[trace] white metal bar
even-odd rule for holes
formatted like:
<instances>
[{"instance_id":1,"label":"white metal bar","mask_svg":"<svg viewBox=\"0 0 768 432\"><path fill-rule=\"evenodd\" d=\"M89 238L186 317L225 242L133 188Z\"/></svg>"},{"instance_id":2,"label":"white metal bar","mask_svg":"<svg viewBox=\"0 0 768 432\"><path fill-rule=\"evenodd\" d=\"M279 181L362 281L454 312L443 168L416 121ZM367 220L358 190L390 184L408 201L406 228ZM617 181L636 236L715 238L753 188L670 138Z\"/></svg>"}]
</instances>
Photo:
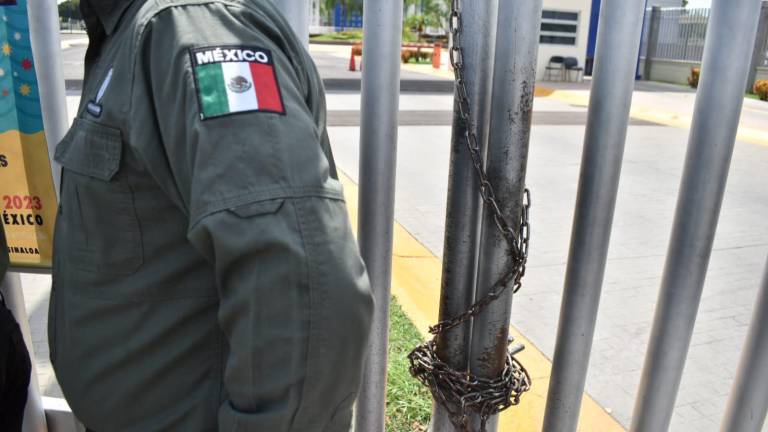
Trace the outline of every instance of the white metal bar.
<instances>
[{"instance_id":1,"label":"white metal bar","mask_svg":"<svg viewBox=\"0 0 768 432\"><path fill-rule=\"evenodd\" d=\"M383 432L385 425L385 402L389 313L391 282L396 164L396 155L398 132L400 58L403 0L365 0L364 29L364 51L374 55L363 55L363 69L361 102L359 215L358 240L363 259L366 263L375 299L375 307L372 332L362 389L357 403L355 427L356 432Z\"/></svg>"},{"instance_id":2,"label":"white metal bar","mask_svg":"<svg viewBox=\"0 0 768 432\"><path fill-rule=\"evenodd\" d=\"M574 432L577 427L604 276L627 130L645 7L645 0L604 0L601 6L593 79L576 206L551 378L546 406L543 431Z\"/></svg>"}]
</instances>

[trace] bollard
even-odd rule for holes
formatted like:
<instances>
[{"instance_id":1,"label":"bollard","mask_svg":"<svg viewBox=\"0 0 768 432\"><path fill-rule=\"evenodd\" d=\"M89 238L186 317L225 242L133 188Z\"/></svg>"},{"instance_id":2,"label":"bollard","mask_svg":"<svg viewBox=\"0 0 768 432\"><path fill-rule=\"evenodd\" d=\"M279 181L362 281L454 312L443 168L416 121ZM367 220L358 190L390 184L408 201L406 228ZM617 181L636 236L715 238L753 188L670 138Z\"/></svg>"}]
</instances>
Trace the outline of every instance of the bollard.
<instances>
[{"instance_id":1,"label":"bollard","mask_svg":"<svg viewBox=\"0 0 768 432\"><path fill-rule=\"evenodd\" d=\"M356 71L355 52L355 47L354 45L351 49L350 58L349 63L348 70L354 72Z\"/></svg>"},{"instance_id":2,"label":"bollard","mask_svg":"<svg viewBox=\"0 0 768 432\"><path fill-rule=\"evenodd\" d=\"M433 47L432 62L432 67L435 69L440 69L441 67L442 44L438 43L435 43Z\"/></svg>"}]
</instances>

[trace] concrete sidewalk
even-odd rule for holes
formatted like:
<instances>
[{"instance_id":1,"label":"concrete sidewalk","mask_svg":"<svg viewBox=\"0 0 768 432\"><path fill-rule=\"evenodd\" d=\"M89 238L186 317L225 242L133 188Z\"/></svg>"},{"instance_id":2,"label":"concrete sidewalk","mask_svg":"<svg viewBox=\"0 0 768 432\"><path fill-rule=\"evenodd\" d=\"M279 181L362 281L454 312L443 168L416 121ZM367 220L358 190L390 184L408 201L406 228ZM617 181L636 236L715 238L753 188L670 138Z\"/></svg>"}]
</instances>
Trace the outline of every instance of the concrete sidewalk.
<instances>
[{"instance_id":1,"label":"concrete sidewalk","mask_svg":"<svg viewBox=\"0 0 768 432\"><path fill-rule=\"evenodd\" d=\"M688 87L672 84L644 81L636 81L633 95L631 113L632 118L653 122L682 129L689 129L692 120L696 96L695 90ZM738 139L746 142L768 146L768 103L745 97L740 120ZM588 79L581 83L542 82L537 84L549 90L551 96L573 105L587 107L589 100L589 91L592 80Z\"/></svg>"}]
</instances>

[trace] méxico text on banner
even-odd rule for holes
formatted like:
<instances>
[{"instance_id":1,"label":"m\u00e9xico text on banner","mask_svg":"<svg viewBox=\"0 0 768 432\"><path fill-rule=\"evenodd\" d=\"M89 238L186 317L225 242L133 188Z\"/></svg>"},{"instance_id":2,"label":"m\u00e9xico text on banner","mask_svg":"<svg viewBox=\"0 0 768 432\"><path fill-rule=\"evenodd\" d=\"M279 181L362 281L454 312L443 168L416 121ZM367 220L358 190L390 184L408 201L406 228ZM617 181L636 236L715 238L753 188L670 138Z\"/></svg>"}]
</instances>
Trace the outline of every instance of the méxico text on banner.
<instances>
[{"instance_id":1,"label":"m\u00e9xico text on banner","mask_svg":"<svg viewBox=\"0 0 768 432\"><path fill-rule=\"evenodd\" d=\"M27 0L16 0L15 4L0 3L0 199L1 220L7 237L9 255L13 266L47 268L51 267L53 234L57 205L43 123L34 62L29 35L27 8Z\"/></svg>"}]
</instances>

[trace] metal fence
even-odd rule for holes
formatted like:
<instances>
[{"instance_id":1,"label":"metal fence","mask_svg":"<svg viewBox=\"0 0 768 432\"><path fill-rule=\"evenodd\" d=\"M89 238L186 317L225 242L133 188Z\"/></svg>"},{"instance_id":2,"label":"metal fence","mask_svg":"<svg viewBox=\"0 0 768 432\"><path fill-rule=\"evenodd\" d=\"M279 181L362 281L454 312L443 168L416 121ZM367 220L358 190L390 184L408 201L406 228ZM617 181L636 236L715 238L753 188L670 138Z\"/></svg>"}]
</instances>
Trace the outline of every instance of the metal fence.
<instances>
[{"instance_id":1,"label":"metal fence","mask_svg":"<svg viewBox=\"0 0 768 432\"><path fill-rule=\"evenodd\" d=\"M643 26L641 36L640 53L640 57L644 58L647 56L648 48L648 44L650 32L651 16L652 8L646 8L644 13Z\"/></svg>"},{"instance_id":2,"label":"metal fence","mask_svg":"<svg viewBox=\"0 0 768 432\"><path fill-rule=\"evenodd\" d=\"M704 45L710 13L710 8L664 8L660 10L657 45L656 43L655 58L696 62L701 61L704 49ZM651 26L652 15L648 14L646 18L647 25Z\"/></svg>"},{"instance_id":3,"label":"metal fence","mask_svg":"<svg viewBox=\"0 0 768 432\"><path fill-rule=\"evenodd\" d=\"M64 32L85 31L85 25L84 21L80 20L72 19L60 19L60 31Z\"/></svg>"},{"instance_id":4,"label":"metal fence","mask_svg":"<svg viewBox=\"0 0 768 432\"><path fill-rule=\"evenodd\" d=\"M659 20L659 39L657 43L654 58L689 61L701 61L704 43L709 17L710 10L706 8L691 9L685 8L662 8ZM647 57L649 37L651 32L652 14L653 8L646 8L640 52L640 57ZM763 57L757 66L768 67L768 38L762 41L758 41L762 47Z\"/></svg>"},{"instance_id":5,"label":"metal fence","mask_svg":"<svg viewBox=\"0 0 768 432\"><path fill-rule=\"evenodd\" d=\"M762 62L759 63L759 66L764 67L768 67L768 37L766 37L762 42L762 49L763 57Z\"/></svg>"}]
</instances>

